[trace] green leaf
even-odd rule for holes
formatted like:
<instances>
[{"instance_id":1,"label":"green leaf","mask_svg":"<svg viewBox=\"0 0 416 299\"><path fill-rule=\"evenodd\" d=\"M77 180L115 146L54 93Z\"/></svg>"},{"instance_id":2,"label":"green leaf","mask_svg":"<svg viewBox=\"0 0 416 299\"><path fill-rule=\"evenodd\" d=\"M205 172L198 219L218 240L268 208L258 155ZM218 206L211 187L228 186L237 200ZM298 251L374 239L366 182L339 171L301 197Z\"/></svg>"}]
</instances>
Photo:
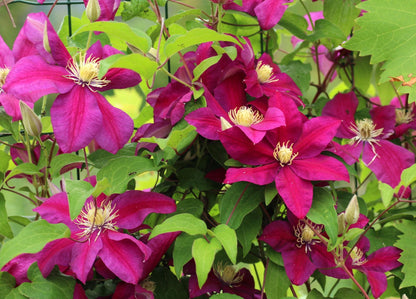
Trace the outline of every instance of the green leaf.
<instances>
[{"instance_id":1,"label":"green leaf","mask_svg":"<svg viewBox=\"0 0 416 299\"><path fill-rule=\"evenodd\" d=\"M309 88L311 79L310 74L312 68L310 64L305 64L298 60L294 60L296 61L291 61L287 64L283 64L279 65L281 69L281 71L289 75L295 82L300 89L301 89L302 93L306 93Z\"/></svg>"},{"instance_id":2,"label":"green leaf","mask_svg":"<svg viewBox=\"0 0 416 299\"><path fill-rule=\"evenodd\" d=\"M72 299L75 285L75 281L72 277L68 276L64 276L57 274L53 273L46 278L44 278L37 265L37 262L29 268L28 273L28 277L31 282L25 282L21 284L18 288L20 293L28 297L32 298L53 299L57 298L64 299Z\"/></svg>"},{"instance_id":3,"label":"green leaf","mask_svg":"<svg viewBox=\"0 0 416 299\"><path fill-rule=\"evenodd\" d=\"M150 48L152 43L150 38L147 34L140 30L136 28L131 28L128 24L112 21L98 21L83 26L73 35L75 35L81 32L91 31L95 31L104 32L109 36L114 44L114 40L118 40L122 45L126 45L126 42L141 50L143 53L147 53Z\"/></svg>"},{"instance_id":4,"label":"green leaf","mask_svg":"<svg viewBox=\"0 0 416 299\"><path fill-rule=\"evenodd\" d=\"M10 155L3 151L1 151L0 154L0 172L6 172L8 168L9 167Z\"/></svg>"},{"instance_id":5,"label":"green leaf","mask_svg":"<svg viewBox=\"0 0 416 299\"><path fill-rule=\"evenodd\" d=\"M294 35L299 38L303 40L307 39L307 34L306 34L308 26L308 24L304 17L297 14L295 14L289 11L286 11L280 20L278 24L286 29Z\"/></svg>"},{"instance_id":6,"label":"green leaf","mask_svg":"<svg viewBox=\"0 0 416 299\"><path fill-rule=\"evenodd\" d=\"M5 203L5 199L2 193L0 193L0 234L10 239L13 238L13 233L9 224L8 219L6 207Z\"/></svg>"},{"instance_id":7,"label":"green leaf","mask_svg":"<svg viewBox=\"0 0 416 299\"><path fill-rule=\"evenodd\" d=\"M156 288L153 292L154 294L154 298L173 299L189 299L189 294L188 289L186 285L183 280L179 281L178 280L168 267L156 267L152 272L149 280L155 283Z\"/></svg>"},{"instance_id":8,"label":"green leaf","mask_svg":"<svg viewBox=\"0 0 416 299\"><path fill-rule=\"evenodd\" d=\"M320 19L315 22L315 28L314 33L308 36L307 39L308 40L312 42L325 38L328 38L334 40L334 43L337 44L341 43L342 41L346 40L346 36L339 27L338 27L331 22L325 19Z\"/></svg>"},{"instance_id":9,"label":"green leaf","mask_svg":"<svg viewBox=\"0 0 416 299\"><path fill-rule=\"evenodd\" d=\"M410 287L416 285L416 258L415 254L416 234L415 235L416 227L416 223L411 221L403 220L402 222L397 224L396 227L404 234L399 235L399 239L395 244L396 247L402 250L399 260L403 264L402 271L405 275L403 280L401 284L400 283L400 288Z\"/></svg>"},{"instance_id":10,"label":"green leaf","mask_svg":"<svg viewBox=\"0 0 416 299\"><path fill-rule=\"evenodd\" d=\"M361 56L371 55L371 63L376 64L384 61L383 67L384 71L381 77L380 82L388 81L389 77L394 77L402 75L405 79L410 74L415 73L416 65L416 54L413 50L416 46L416 24L414 21L416 17L416 0L370 0L360 3L358 8L368 11L363 16L357 19L358 29L344 46L348 49L355 51L360 51Z\"/></svg>"},{"instance_id":11,"label":"green leaf","mask_svg":"<svg viewBox=\"0 0 416 299\"><path fill-rule=\"evenodd\" d=\"M69 209L71 220L74 220L78 216L84 205L87 198L92 194L94 188L90 183L86 181L76 180L66 180L66 187L68 198L69 205Z\"/></svg>"},{"instance_id":12,"label":"green leaf","mask_svg":"<svg viewBox=\"0 0 416 299\"><path fill-rule=\"evenodd\" d=\"M379 185L378 188L379 188L382 200L383 203L385 207L388 207L390 203L393 198L394 193L394 189L389 185L381 182L382 181L379 181Z\"/></svg>"},{"instance_id":13,"label":"green leaf","mask_svg":"<svg viewBox=\"0 0 416 299\"><path fill-rule=\"evenodd\" d=\"M206 28L195 28L182 35L173 35L166 41L165 46L165 56L169 57L180 51L181 51L191 46L198 45L202 43L214 41L226 41L238 44L238 40L228 35L222 34L210 29Z\"/></svg>"},{"instance_id":14,"label":"green leaf","mask_svg":"<svg viewBox=\"0 0 416 299\"><path fill-rule=\"evenodd\" d=\"M14 276L7 272L0 272L0 298L5 298L8 293L15 287L15 280Z\"/></svg>"},{"instance_id":15,"label":"green leaf","mask_svg":"<svg viewBox=\"0 0 416 299\"><path fill-rule=\"evenodd\" d=\"M265 287L268 299L278 299L286 297L287 291L291 284L288 278L284 267L277 265L270 261L269 262L267 268L265 283Z\"/></svg>"},{"instance_id":16,"label":"green leaf","mask_svg":"<svg viewBox=\"0 0 416 299\"><path fill-rule=\"evenodd\" d=\"M241 224L245 216L254 210L264 199L264 188L256 185L245 182L237 182L232 185L226 192L223 196L220 201L220 216L221 222L226 224L233 229L237 229Z\"/></svg>"},{"instance_id":17,"label":"green leaf","mask_svg":"<svg viewBox=\"0 0 416 299\"><path fill-rule=\"evenodd\" d=\"M177 23L179 20L184 18L185 17L193 16L198 17L201 15L202 11L199 9L190 9L182 12L175 13L174 15L169 17L165 22L165 26L168 27L173 24Z\"/></svg>"},{"instance_id":18,"label":"green leaf","mask_svg":"<svg viewBox=\"0 0 416 299\"><path fill-rule=\"evenodd\" d=\"M12 169L5 179L5 182L14 176L21 174L34 175L44 176L42 175L44 174L40 172L37 166L31 163L22 163Z\"/></svg>"},{"instance_id":19,"label":"green leaf","mask_svg":"<svg viewBox=\"0 0 416 299\"><path fill-rule=\"evenodd\" d=\"M153 171L158 169L158 167L155 167L152 160L139 156L134 156L130 157L122 156L123 157L118 157L111 160L97 173L97 180L102 180L105 178L107 178L111 186L105 190L107 195L118 193L123 193L127 188L127 184L132 178L138 174L148 171Z\"/></svg>"},{"instance_id":20,"label":"green leaf","mask_svg":"<svg viewBox=\"0 0 416 299\"><path fill-rule=\"evenodd\" d=\"M198 169L189 167L190 168L183 168L179 170L178 170L177 174L179 181L179 185L183 187L184 188L196 188L201 191L209 191L215 189L218 185L213 181L206 178L205 177L205 173L202 171Z\"/></svg>"},{"instance_id":21,"label":"green leaf","mask_svg":"<svg viewBox=\"0 0 416 299\"><path fill-rule=\"evenodd\" d=\"M182 271L183 267L187 262L191 260L192 256L192 247L194 240L198 237L196 236L185 234L181 234L176 238L174 247L172 255L174 263L175 272L178 279L182 276Z\"/></svg>"},{"instance_id":22,"label":"green leaf","mask_svg":"<svg viewBox=\"0 0 416 299\"><path fill-rule=\"evenodd\" d=\"M198 278L198 284L201 289L206 280L213 264L215 257L216 253L222 248L220 243L215 237L208 242L205 238L198 238L193 242L192 251L192 255L195 261L197 278Z\"/></svg>"},{"instance_id":23,"label":"green leaf","mask_svg":"<svg viewBox=\"0 0 416 299\"><path fill-rule=\"evenodd\" d=\"M175 215L167 219L162 223L153 228L151 235L150 233L149 239L150 239L160 234L171 232L181 231L191 235L195 235L199 234L204 235L207 233L207 227L204 221L193 216L192 214L185 213L181 214Z\"/></svg>"},{"instance_id":24,"label":"green leaf","mask_svg":"<svg viewBox=\"0 0 416 299\"><path fill-rule=\"evenodd\" d=\"M60 172L64 167L74 163L81 163L85 162L85 161L84 157L73 154L68 153L64 153L53 157L53 158L50 165L50 172L52 176L54 178L60 175Z\"/></svg>"},{"instance_id":25,"label":"green leaf","mask_svg":"<svg viewBox=\"0 0 416 299\"><path fill-rule=\"evenodd\" d=\"M216 237L220 242L225 251L233 264L236 264L237 252L237 237L236 233L233 229L228 226L224 224L220 224L214 228L213 231L215 235L215 239Z\"/></svg>"},{"instance_id":26,"label":"green leaf","mask_svg":"<svg viewBox=\"0 0 416 299\"><path fill-rule=\"evenodd\" d=\"M355 298L359 298L363 295L362 294L350 288L341 288L339 289L338 289L334 297L334 299Z\"/></svg>"},{"instance_id":27,"label":"green leaf","mask_svg":"<svg viewBox=\"0 0 416 299\"><path fill-rule=\"evenodd\" d=\"M20 293L18 289L14 288L16 289L13 289L9 292L5 298L6 299L28 299L28 297L24 296Z\"/></svg>"},{"instance_id":28,"label":"green leaf","mask_svg":"<svg viewBox=\"0 0 416 299\"><path fill-rule=\"evenodd\" d=\"M320 188L316 188L314 191L312 206L307 216L312 222L319 224L323 224L328 235L330 243L333 244L336 242L338 233L338 225L337 214L334 207L334 202L330 193L324 189Z\"/></svg>"},{"instance_id":29,"label":"green leaf","mask_svg":"<svg viewBox=\"0 0 416 299\"><path fill-rule=\"evenodd\" d=\"M260 208L256 208L256 209L247 215L243 220L239 227L236 231L238 239L243 249L243 258L247 255L251 249L252 243L256 238L260 231L262 223L262 213Z\"/></svg>"},{"instance_id":30,"label":"green leaf","mask_svg":"<svg viewBox=\"0 0 416 299\"><path fill-rule=\"evenodd\" d=\"M49 242L61 238L70 237L70 232L66 225L62 224L51 224L43 220L38 220L26 226L22 229L16 237L4 243L0 251L0 269L10 260L22 253L37 253Z\"/></svg>"},{"instance_id":31,"label":"green leaf","mask_svg":"<svg viewBox=\"0 0 416 299\"><path fill-rule=\"evenodd\" d=\"M413 164L413 165L403 171L401 175L401 183L405 186L409 186L414 182L416 181L416 164Z\"/></svg>"},{"instance_id":32,"label":"green leaf","mask_svg":"<svg viewBox=\"0 0 416 299\"><path fill-rule=\"evenodd\" d=\"M0 107L0 126L6 130L10 133L11 133L14 140L18 141L19 139L19 122L12 122L12 117L6 114L3 107Z\"/></svg>"},{"instance_id":33,"label":"green leaf","mask_svg":"<svg viewBox=\"0 0 416 299\"><path fill-rule=\"evenodd\" d=\"M192 81L194 82L197 81L204 72L213 65L215 64L221 59L222 55L217 55L208 58L199 63L194 69L193 71L194 77Z\"/></svg>"},{"instance_id":34,"label":"green leaf","mask_svg":"<svg viewBox=\"0 0 416 299\"><path fill-rule=\"evenodd\" d=\"M98 197L102 192L103 194L105 190L111 186L111 185L109 181L105 176L102 180L97 181L96 185L95 185L94 189L91 194L94 197Z\"/></svg>"},{"instance_id":35,"label":"green leaf","mask_svg":"<svg viewBox=\"0 0 416 299\"><path fill-rule=\"evenodd\" d=\"M147 80L151 79L157 70L158 65L155 61L150 58L138 53L133 53L128 55L118 54L113 55L106 58L100 61L100 65L99 76L101 77L105 75L110 68L121 68L133 70L141 76L142 80Z\"/></svg>"},{"instance_id":36,"label":"green leaf","mask_svg":"<svg viewBox=\"0 0 416 299\"><path fill-rule=\"evenodd\" d=\"M341 29L345 36L348 36L351 32L352 28L354 24L354 20L359 16L361 9L356 8L356 4L360 2L359 0L345 0L341 1L337 0L325 0L324 3L324 8L323 10L324 18L332 23Z\"/></svg>"},{"instance_id":37,"label":"green leaf","mask_svg":"<svg viewBox=\"0 0 416 299\"><path fill-rule=\"evenodd\" d=\"M173 215L186 213L194 215L194 216L199 218L202 214L204 206L202 202L199 199L195 198L186 198L182 200L177 204L177 208Z\"/></svg>"}]
</instances>

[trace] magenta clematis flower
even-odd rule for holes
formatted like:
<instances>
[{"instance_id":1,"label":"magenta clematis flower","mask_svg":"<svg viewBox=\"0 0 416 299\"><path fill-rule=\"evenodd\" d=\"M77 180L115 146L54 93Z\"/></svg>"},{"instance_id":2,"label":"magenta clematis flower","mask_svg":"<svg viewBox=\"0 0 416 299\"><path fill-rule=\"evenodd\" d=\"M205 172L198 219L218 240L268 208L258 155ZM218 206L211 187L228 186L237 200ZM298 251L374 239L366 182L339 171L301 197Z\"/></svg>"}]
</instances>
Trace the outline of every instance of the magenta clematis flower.
<instances>
[{"instance_id":1,"label":"magenta clematis flower","mask_svg":"<svg viewBox=\"0 0 416 299\"><path fill-rule=\"evenodd\" d=\"M332 180L340 180L349 181L348 172L343 164L335 158L321 154L333 138L341 121L328 117L317 117L304 122L304 116L298 110L293 101L287 101L280 107L286 118L286 125L270 131L262 141L255 144L236 128L231 128L221 132L220 139L226 150L232 158L244 164L257 167L230 168L227 170L225 183L232 183L240 181L245 181L260 185L265 185L274 182L278 191L289 210L299 218L303 218L308 212L312 204L313 188L311 181Z\"/></svg>"},{"instance_id":2,"label":"magenta clematis flower","mask_svg":"<svg viewBox=\"0 0 416 299\"><path fill-rule=\"evenodd\" d=\"M196 127L197 132L205 138L215 140L219 140L219 132L232 127L237 127L254 143L260 142L269 130L279 127L285 124L285 118L283 113L279 108L275 107L275 102L278 101L292 100L279 95L269 99L259 99L248 102L246 97L242 97L232 98L237 93L229 92L230 96L221 97L221 93L216 99L206 90L205 95L207 103L207 107L200 108L192 112L185 117L188 123Z\"/></svg>"},{"instance_id":3,"label":"magenta clematis flower","mask_svg":"<svg viewBox=\"0 0 416 299\"><path fill-rule=\"evenodd\" d=\"M372 293L375 298L379 298L387 289L387 279L385 273L402 265L398 260L400 257L401 250L393 246L389 246L376 250L367 257L366 254L370 247L370 242L364 235L351 250L344 250L345 257L349 254L345 264L351 273L353 268L365 274L366 278L370 285ZM335 263L332 261L333 266L326 269L319 270L326 275L337 278L344 279L348 279L349 277L342 268L335 268Z\"/></svg>"},{"instance_id":4,"label":"magenta clematis flower","mask_svg":"<svg viewBox=\"0 0 416 299\"><path fill-rule=\"evenodd\" d=\"M343 121L335 137L350 139L349 144L341 145L334 143L336 153L344 158L347 163L351 164L358 161L361 155L364 163L368 167L373 171L377 179L393 187L397 186L400 181L400 177L403 170L411 166L415 160L414 154L402 147L394 144L387 140L394 132L395 122L395 108L391 106L376 107L370 110L371 119L367 118L355 121L354 116L358 106L358 100L353 92L342 94L338 94L326 104L322 111L322 115L329 116L343 120Z\"/></svg>"},{"instance_id":5,"label":"magenta clematis flower","mask_svg":"<svg viewBox=\"0 0 416 299\"><path fill-rule=\"evenodd\" d=\"M309 226L313 226L315 230L322 232L323 226L315 224L306 219L298 219L292 213L288 212L288 221L278 220L267 225L264 229L262 234L258 239L270 245L274 250L281 253L287 275L291 282L296 285L301 285L306 282L318 267L327 264L326 260L333 261L333 255L327 251L326 245L325 247Z\"/></svg>"},{"instance_id":6,"label":"magenta clematis flower","mask_svg":"<svg viewBox=\"0 0 416 299\"><path fill-rule=\"evenodd\" d=\"M109 21L114 20L115 16L120 5L121 0L98 0L99 5L100 9L100 15L98 19L95 21ZM88 4L89 0L84 0L85 8Z\"/></svg>"},{"instance_id":7,"label":"magenta clematis flower","mask_svg":"<svg viewBox=\"0 0 416 299\"><path fill-rule=\"evenodd\" d=\"M42 23L47 32L50 53L56 64L47 63L44 58L38 55L27 56L19 60L10 72L3 88L30 105L37 101L43 95L54 93L59 93L52 106L50 113L55 135L60 148L65 152L73 152L86 146L94 139L104 149L113 153L117 152L129 139L133 131L133 121L125 112L110 105L106 99L98 92L116 88L124 88L137 85L140 81L140 76L135 72L124 69L110 69L103 78L98 78L100 60L107 57L121 52L109 46L101 46L100 42L96 42L84 53L78 53L72 58L54 30L48 19ZM43 20L46 16L42 13L31 15L32 19Z\"/></svg>"},{"instance_id":8,"label":"magenta clematis flower","mask_svg":"<svg viewBox=\"0 0 416 299\"><path fill-rule=\"evenodd\" d=\"M242 6L235 3L229 3L224 5L224 9L231 9L245 12L257 18L260 26L264 30L268 30L275 26L279 22L282 17L288 6L287 4L291 2L291 0L242 0Z\"/></svg>"},{"instance_id":9,"label":"magenta clematis flower","mask_svg":"<svg viewBox=\"0 0 416 299\"><path fill-rule=\"evenodd\" d=\"M254 280L249 270L245 268L238 269L234 266L230 265L225 265L221 263L215 265L208 275L207 280L201 288L199 288L194 261L192 260L185 265L183 270L185 274L190 276L188 286L190 299L206 294L225 293L235 294L245 299L249 299L260 298L261 292L255 289ZM264 294L262 298L266 298Z\"/></svg>"},{"instance_id":10,"label":"magenta clematis flower","mask_svg":"<svg viewBox=\"0 0 416 299\"><path fill-rule=\"evenodd\" d=\"M65 268L74 274L81 282L85 283L98 256L107 268L119 278L127 283L136 284L148 274L143 264L145 261L149 260L152 254L152 249L143 242L128 234L122 232L121 229L138 230L146 216L151 213L173 213L176 209L175 202L170 198L160 194L133 190L120 194L112 195L108 197L103 194L96 198L88 198L79 216L72 221L69 216L69 207L66 193L59 193L46 200L41 206L34 209L43 218L51 223L64 223L71 229L71 239L67 238L55 240L47 244L38 255L38 264L43 275L47 276L55 265Z\"/></svg>"}]
</instances>

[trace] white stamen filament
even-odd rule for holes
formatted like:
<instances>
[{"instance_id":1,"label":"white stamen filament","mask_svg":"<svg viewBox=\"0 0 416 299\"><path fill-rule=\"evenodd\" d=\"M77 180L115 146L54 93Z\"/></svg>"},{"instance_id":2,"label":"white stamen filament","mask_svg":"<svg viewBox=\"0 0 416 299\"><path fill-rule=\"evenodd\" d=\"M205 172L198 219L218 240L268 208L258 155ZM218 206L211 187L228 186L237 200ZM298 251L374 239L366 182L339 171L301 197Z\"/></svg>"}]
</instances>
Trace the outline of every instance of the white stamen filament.
<instances>
[{"instance_id":1,"label":"white stamen filament","mask_svg":"<svg viewBox=\"0 0 416 299\"><path fill-rule=\"evenodd\" d=\"M244 106L240 106L242 107L232 109L228 113L229 119L237 125L241 125L246 127L250 127L250 126L261 122L264 118L262 114L258 111L254 110L250 107Z\"/></svg>"},{"instance_id":2,"label":"white stamen filament","mask_svg":"<svg viewBox=\"0 0 416 299\"><path fill-rule=\"evenodd\" d=\"M291 165L293 160L298 156L298 153L293 153L293 142L289 147L289 141L285 142L287 143L283 143L280 146L280 142L277 144L273 152L273 155L276 160L279 161L281 166L283 167L286 165Z\"/></svg>"},{"instance_id":3,"label":"white stamen filament","mask_svg":"<svg viewBox=\"0 0 416 299\"><path fill-rule=\"evenodd\" d=\"M260 61L259 61L256 66L256 70L255 68L258 77L258 81L262 84L266 83L270 83L279 81L279 79L272 79L273 73L273 69L270 65L266 64L264 64Z\"/></svg>"}]
</instances>

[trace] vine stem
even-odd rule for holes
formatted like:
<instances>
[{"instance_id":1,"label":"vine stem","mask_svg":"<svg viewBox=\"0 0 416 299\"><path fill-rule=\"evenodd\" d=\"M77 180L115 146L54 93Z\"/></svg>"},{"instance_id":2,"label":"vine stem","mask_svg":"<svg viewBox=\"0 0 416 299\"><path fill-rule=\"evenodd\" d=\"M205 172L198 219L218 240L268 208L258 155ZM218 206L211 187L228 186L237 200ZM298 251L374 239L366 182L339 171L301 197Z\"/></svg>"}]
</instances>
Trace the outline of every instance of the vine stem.
<instances>
[{"instance_id":1,"label":"vine stem","mask_svg":"<svg viewBox=\"0 0 416 299\"><path fill-rule=\"evenodd\" d=\"M14 19L8 6L6 1L4 0L2 0L3 3L6 8L7 11L10 19L14 28L16 28L16 25Z\"/></svg>"}]
</instances>

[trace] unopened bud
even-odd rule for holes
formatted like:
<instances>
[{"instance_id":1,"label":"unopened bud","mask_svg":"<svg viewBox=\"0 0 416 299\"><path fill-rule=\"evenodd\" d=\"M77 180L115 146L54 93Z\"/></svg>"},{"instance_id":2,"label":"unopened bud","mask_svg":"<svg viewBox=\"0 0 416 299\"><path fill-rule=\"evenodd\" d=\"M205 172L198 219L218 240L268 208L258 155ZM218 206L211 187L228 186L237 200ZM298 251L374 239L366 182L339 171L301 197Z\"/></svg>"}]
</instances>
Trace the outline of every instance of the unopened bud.
<instances>
[{"instance_id":1,"label":"unopened bud","mask_svg":"<svg viewBox=\"0 0 416 299\"><path fill-rule=\"evenodd\" d=\"M358 221L360 213L359 209L358 200L356 195L354 195L350 201L346 209L345 214L345 219L347 224L350 225L354 224Z\"/></svg>"},{"instance_id":2,"label":"unopened bud","mask_svg":"<svg viewBox=\"0 0 416 299\"><path fill-rule=\"evenodd\" d=\"M51 53L51 49L50 47L48 35L47 30L47 23L46 21L44 25L43 38L43 46L45 50L49 53Z\"/></svg>"},{"instance_id":3,"label":"unopened bud","mask_svg":"<svg viewBox=\"0 0 416 299\"><path fill-rule=\"evenodd\" d=\"M94 22L100 17L101 13L101 11L100 6L98 0L89 0L87 5L86 8L86 15L90 21L90 22Z\"/></svg>"},{"instance_id":4,"label":"unopened bud","mask_svg":"<svg viewBox=\"0 0 416 299\"><path fill-rule=\"evenodd\" d=\"M36 137L40 137L42 130L42 124L40 119L28 105L22 101L19 102L22 117L22 121L25 129L30 136Z\"/></svg>"},{"instance_id":5,"label":"unopened bud","mask_svg":"<svg viewBox=\"0 0 416 299\"><path fill-rule=\"evenodd\" d=\"M346 220L345 222L345 215L346 214L342 213L338 215L338 235L343 235L345 232L346 225L345 224Z\"/></svg>"},{"instance_id":6,"label":"unopened bud","mask_svg":"<svg viewBox=\"0 0 416 299\"><path fill-rule=\"evenodd\" d=\"M221 117L220 118L221 126L221 130L223 131L228 129L232 127L232 126L225 118Z\"/></svg>"}]
</instances>

